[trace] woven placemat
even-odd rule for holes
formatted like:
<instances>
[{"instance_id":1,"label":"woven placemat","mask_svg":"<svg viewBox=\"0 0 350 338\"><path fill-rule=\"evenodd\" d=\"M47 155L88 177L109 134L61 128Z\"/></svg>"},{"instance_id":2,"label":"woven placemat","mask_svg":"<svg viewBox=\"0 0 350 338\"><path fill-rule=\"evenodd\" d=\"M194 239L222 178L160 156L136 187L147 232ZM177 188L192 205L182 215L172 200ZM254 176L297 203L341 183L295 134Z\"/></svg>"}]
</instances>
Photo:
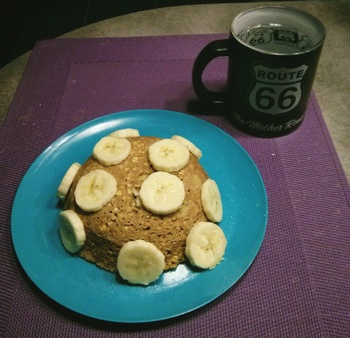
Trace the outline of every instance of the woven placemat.
<instances>
[{"instance_id":1,"label":"woven placemat","mask_svg":"<svg viewBox=\"0 0 350 338\"><path fill-rule=\"evenodd\" d=\"M61 39L41 41L34 48L9 112L0 130L0 255L2 263L0 270L0 336L13 337L31 336L36 337L56 336L65 337L107 336L120 337L221 337L244 336L348 336L350 332L349 301L350 297L349 282L350 233L348 229L350 217L350 191L315 97L312 93L303 125L292 134L277 139L260 139L243 134L230 125L224 116L208 112L204 116L192 108L196 98L191 85L191 72L195 57L207 43L222 36L215 35L183 36L101 39ZM59 137L74 127L97 117L120 111L144 108L159 108L192 114L221 128L238 141L252 157L260 171L266 187L269 203L269 219L265 238L260 251L248 272L227 292L211 303L186 315L160 322L141 324L108 323L79 315L57 304L44 294L30 281L16 259L11 240L11 209L16 190L28 168L41 152ZM225 79L225 62L220 61L211 65L206 75L209 81L219 83Z\"/></svg>"}]
</instances>

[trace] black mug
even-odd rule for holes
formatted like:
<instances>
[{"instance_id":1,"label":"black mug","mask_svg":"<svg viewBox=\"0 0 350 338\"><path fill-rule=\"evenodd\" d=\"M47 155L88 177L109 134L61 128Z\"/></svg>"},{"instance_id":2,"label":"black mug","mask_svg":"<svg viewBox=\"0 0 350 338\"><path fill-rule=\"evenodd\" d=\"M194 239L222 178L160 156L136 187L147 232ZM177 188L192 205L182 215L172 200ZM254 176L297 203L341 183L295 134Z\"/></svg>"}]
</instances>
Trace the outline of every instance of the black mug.
<instances>
[{"instance_id":1,"label":"black mug","mask_svg":"<svg viewBox=\"0 0 350 338\"><path fill-rule=\"evenodd\" d=\"M300 10L285 6L263 6L243 12L236 17L232 23L229 39L213 41L200 52L194 63L192 76L193 86L198 98L205 103L224 105L231 123L238 129L248 134L261 137L275 137L287 134L295 130L302 123L312 87L325 36L325 29L321 22L310 14ZM202 75L207 65L215 58L226 55L229 59L228 67L227 86L226 92L214 92L208 89L203 82Z\"/></svg>"}]
</instances>

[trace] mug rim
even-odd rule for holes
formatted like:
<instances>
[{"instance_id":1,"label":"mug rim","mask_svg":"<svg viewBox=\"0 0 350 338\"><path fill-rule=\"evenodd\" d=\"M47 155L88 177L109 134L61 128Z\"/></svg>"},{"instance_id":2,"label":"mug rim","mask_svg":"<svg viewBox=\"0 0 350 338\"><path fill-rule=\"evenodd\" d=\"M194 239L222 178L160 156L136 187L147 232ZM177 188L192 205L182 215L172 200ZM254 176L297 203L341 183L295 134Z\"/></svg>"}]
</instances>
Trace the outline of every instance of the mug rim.
<instances>
[{"instance_id":1,"label":"mug rim","mask_svg":"<svg viewBox=\"0 0 350 338\"><path fill-rule=\"evenodd\" d=\"M325 40L326 36L326 31L324 26L322 22L317 18L313 15L303 10L294 7L282 5L267 5L265 6L260 6L249 9L242 12L237 15L234 19L231 24L231 33L234 38L241 44L248 48L256 51L263 54L272 55L287 56L300 55L308 53L317 49L322 46ZM312 47L302 51L292 52L292 53L268 51L251 45L242 40L238 37L238 33L234 32L234 27L241 18L251 12L266 10L266 9L277 10L286 10L297 14L301 14L309 20L316 27L317 25L320 30L319 37L319 41Z\"/></svg>"}]
</instances>

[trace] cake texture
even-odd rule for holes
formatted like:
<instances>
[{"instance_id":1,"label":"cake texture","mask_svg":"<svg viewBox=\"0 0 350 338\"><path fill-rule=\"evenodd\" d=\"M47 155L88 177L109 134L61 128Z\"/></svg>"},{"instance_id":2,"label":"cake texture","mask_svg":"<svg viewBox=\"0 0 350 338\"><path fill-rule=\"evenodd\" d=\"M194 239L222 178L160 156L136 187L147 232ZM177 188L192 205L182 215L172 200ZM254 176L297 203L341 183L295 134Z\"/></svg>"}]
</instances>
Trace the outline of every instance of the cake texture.
<instances>
[{"instance_id":1,"label":"cake texture","mask_svg":"<svg viewBox=\"0 0 350 338\"><path fill-rule=\"evenodd\" d=\"M102 164L92 156L79 168L66 197L64 209L73 211L78 214L84 226L86 237L85 242L78 254L83 258L106 270L113 272L117 272L117 261L120 250L125 244L131 241L142 240L154 244L165 256L165 270L176 268L178 264L185 261L186 238L195 224L209 221L203 209L201 198L201 189L208 176L196 157L191 153L187 164L181 169L171 173L179 178L183 182L185 195L182 205L177 211L167 215L158 215L153 213L145 208L140 198L140 191L142 183L153 173L157 171L151 164L149 160L149 147L161 139L151 136L127 137L131 145L130 153L121 163L107 166ZM74 194L78 182L83 176L96 169L104 170L113 176L117 182L117 189L113 198L99 210L94 212L84 211L77 205Z\"/></svg>"}]
</instances>

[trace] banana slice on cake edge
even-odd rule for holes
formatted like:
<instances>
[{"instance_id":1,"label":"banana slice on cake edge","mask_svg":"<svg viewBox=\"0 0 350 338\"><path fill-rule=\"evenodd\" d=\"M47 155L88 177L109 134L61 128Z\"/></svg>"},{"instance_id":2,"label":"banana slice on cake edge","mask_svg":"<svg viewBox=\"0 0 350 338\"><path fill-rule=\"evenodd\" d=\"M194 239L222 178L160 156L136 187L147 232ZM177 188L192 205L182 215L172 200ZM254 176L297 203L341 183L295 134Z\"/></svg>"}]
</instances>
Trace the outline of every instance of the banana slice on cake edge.
<instances>
[{"instance_id":1,"label":"banana slice on cake edge","mask_svg":"<svg viewBox=\"0 0 350 338\"><path fill-rule=\"evenodd\" d=\"M81 166L78 162L74 162L68 169L64 176L63 177L57 190L57 195L59 199L64 200L66 197L75 177L77 173Z\"/></svg>"},{"instance_id":2,"label":"banana slice on cake edge","mask_svg":"<svg viewBox=\"0 0 350 338\"><path fill-rule=\"evenodd\" d=\"M188 163L190 156L189 150L186 146L179 142L175 140L167 139L162 139L151 144L148 151L149 155L149 160L154 169L161 171L169 172L169 173L181 170Z\"/></svg>"},{"instance_id":3,"label":"banana slice on cake edge","mask_svg":"<svg viewBox=\"0 0 350 338\"><path fill-rule=\"evenodd\" d=\"M115 131L109 134L109 136L125 138L130 137L137 137L141 135L137 129L129 128L125 128L123 129L115 130Z\"/></svg>"},{"instance_id":4,"label":"banana slice on cake edge","mask_svg":"<svg viewBox=\"0 0 350 338\"><path fill-rule=\"evenodd\" d=\"M91 171L87 174L81 177L78 182L74 192L76 204L83 210L89 212L94 212L99 210L111 200L115 195L117 191L117 182L113 175L104 170L96 169Z\"/></svg>"},{"instance_id":5,"label":"banana slice on cake edge","mask_svg":"<svg viewBox=\"0 0 350 338\"><path fill-rule=\"evenodd\" d=\"M66 210L59 213L59 232L62 243L66 250L71 253L75 253L79 251L83 246L86 240L86 236L84 226L79 216L75 211L71 210Z\"/></svg>"},{"instance_id":6,"label":"banana slice on cake edge","mask_svg":"<svg viewBox=\"0 0 350 338\"><path fill-rule=\"evenodd\" d=\"M131 143L125 138L121 137L109 136L105 136L97 142L93 149L93 157L103 165L105 166L109 166L118 164L122 162L129 156L131 149Z\"/></svg>"},{"instance_id":7,"label":"banana slice on cake edge","mask_svg":"<svg viewBox=\"0 0 350 338\"><path fill-rule=\"evenodd\" d=\"M187 139L181 136L177 135L174 135L170 138L177 141L181 143L187 147L190 152L191 153L199 160L202 156L202 151L190 141Z\"/></svg>"},{"instance_id":8,"label":"banana slice on cake edge","mask_svg":"<svg viewBox=\"0 0 350 338\"><path fill-rule=\"evenodd\" d=\"M223 210L220 192L218 187L215 181L209 178L202 184L201 193L201 200L204 212L210 221L215 222L221 222L223 215Z\"/></svg>"},{"instance_id":9,"label":"banana slice on cake edge","mask_svg":"<svg viewBox=\"0 0 350 338\"><path fill-rule=\"evenodd\" d=\"M117 260L117 269L121 277L129 283L147 285L157 280L162 273L165 267L165 255L153 244L143 240L136 240L134 241L130 241L123 245L119 253Z\"/></svg>"},{"instance_id":10,"label":"banana slice on cake edge","mask_svg":"<svg viewBox=\"0 0 350 338\"><path fill-rule=\"evenodd\" d=\"M216 223L202 221L197 223L191 230L186 239L186 243L185 254L191 264L202 269L213 269L216 265L220 263L223 258L226 249L227 241L224 233L220 227Z\"/></svg>"},{"instance_id":11,"label":"banana slice on cake edge","mask_svg":"<svg viewBox=\"0 0 350 338\"><path fill-rule=\"evenodd\" d=\"M185 196L185 190L183 182L175 175L162 171L158 171L149 175L142 184L140 189L139 196L144 207L149 211L157 215L168 215L178 210L182 206Z\"/></svg>"}]
</instances>

